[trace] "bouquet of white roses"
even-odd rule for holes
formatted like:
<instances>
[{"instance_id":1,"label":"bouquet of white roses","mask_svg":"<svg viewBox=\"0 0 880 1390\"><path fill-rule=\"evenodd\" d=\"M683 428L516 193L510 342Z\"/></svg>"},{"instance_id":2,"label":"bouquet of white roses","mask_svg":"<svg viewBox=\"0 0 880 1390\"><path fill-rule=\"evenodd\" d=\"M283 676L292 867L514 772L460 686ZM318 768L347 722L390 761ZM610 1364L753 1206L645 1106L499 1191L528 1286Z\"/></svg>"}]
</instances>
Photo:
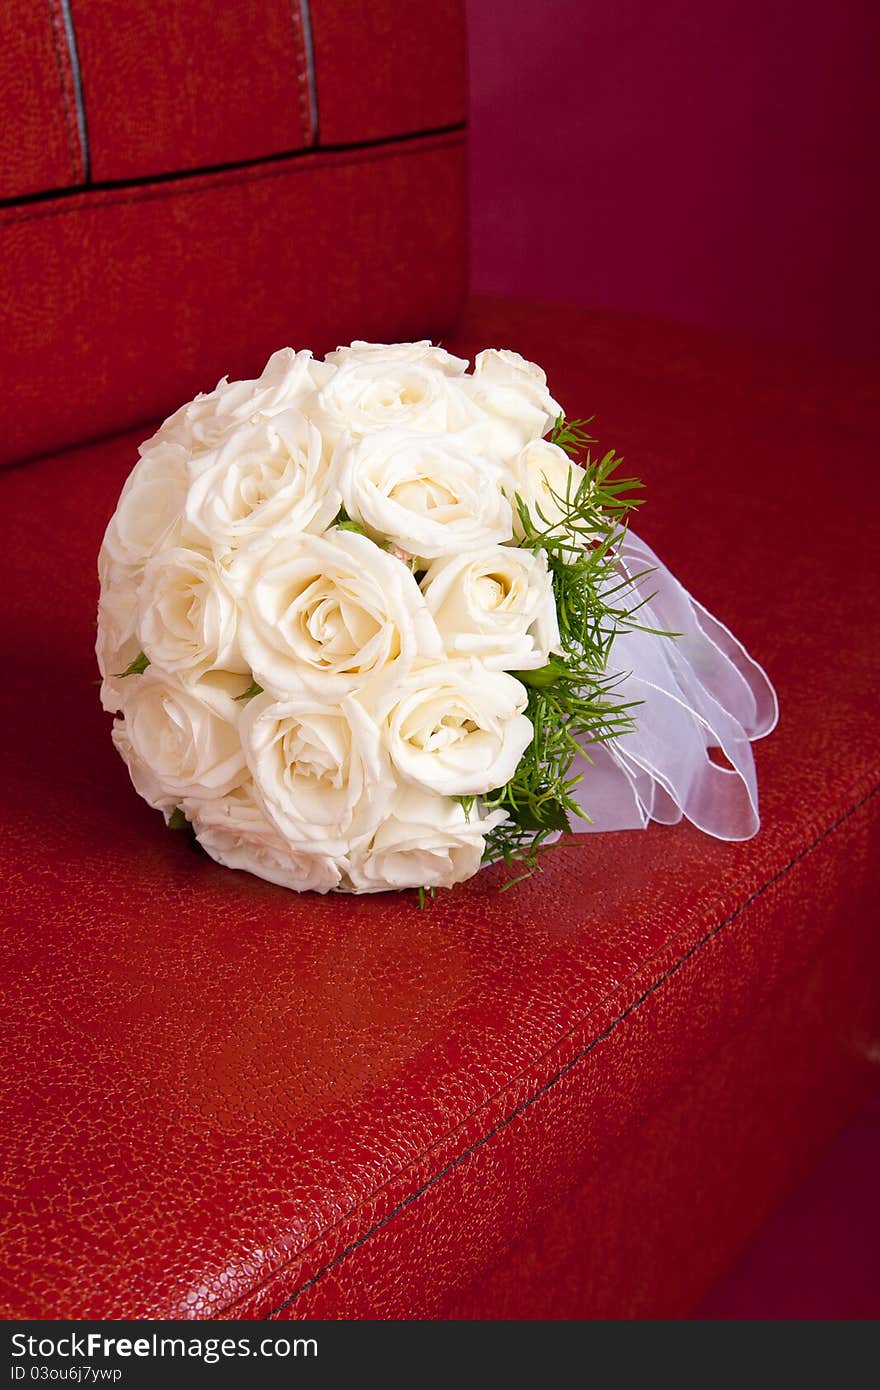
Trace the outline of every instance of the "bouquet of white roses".
<instances>
[{"instance_id":1,"label":"bouquet of white roses","mask_svg":"<svg viewBox=\"0 0 880 1390\"><path fill-rule=\"evenodd\" d=\"M667 786L625 740L635 737L637 662L617 681L609 667L613 643L625 632L662 644L639 582L660 563L629 559L624 521L634 483L617 479L613 454L593 461L582 422L567 423L539 368L511 352L487 350L470 364L427 342L389 346L357 342L320 360L288 348L274 354L258 380L221 383L172 415L142 448L102 543L98 649L104 707L118 716L112 734L138 792L174 826L190 825L200 845L217 861L295 889L372 891L450 886L496 858L533 864L539 851L586 813L580 774L605 743L616 778L632 790L641 817L665 818L643 783ZM735 710L746 749L760 718ZM738 663L715 641L712 647L732 670Z\"/></svg>"}]
</instances>

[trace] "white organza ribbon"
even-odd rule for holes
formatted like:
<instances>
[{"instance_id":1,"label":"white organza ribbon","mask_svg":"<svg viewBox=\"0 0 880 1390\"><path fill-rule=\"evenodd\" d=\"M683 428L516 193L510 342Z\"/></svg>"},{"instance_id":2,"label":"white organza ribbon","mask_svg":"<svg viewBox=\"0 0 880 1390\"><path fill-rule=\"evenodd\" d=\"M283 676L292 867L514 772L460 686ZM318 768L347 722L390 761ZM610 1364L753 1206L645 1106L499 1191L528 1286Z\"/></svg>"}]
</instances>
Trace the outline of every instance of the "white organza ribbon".
<instances>
[{"instance_id":1,"label":"white organza ribbon","mask_svg":"<svg viewBox=\"0 0 880 1390\"><path fill-rule=\"evenodd\" d=\"M624 631L613 641L610 668L625 673L614 688L617 699L641 702L634 710L636 729L607 744L589 744L579 786L578 799L591 822L576 822L578 832L645 828L650 819L670 825L684 817L715 838L731 841L749 839L759 828L757 779L750 741L766 736L774 727L779 713L775 692L767 676L727 628L695 601L644 542L629 531L620 548L620 567L633 583L626 593L628 607L646 599L637 616L639 624L679 635L659 636L638 629ZM720 749L730 766L721 766L710 759L708 749Z\"/></svg>"}]
</instances>

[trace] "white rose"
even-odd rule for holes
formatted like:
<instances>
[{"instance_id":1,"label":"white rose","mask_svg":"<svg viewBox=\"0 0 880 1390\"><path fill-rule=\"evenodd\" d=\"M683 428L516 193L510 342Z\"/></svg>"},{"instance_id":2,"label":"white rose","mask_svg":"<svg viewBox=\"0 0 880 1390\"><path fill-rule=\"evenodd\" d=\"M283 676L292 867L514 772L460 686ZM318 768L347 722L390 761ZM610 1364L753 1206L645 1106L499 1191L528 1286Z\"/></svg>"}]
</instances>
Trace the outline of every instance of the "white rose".
<instances>
[{"instance_id":1,"label":"white rose","mask_svg":"<svg viewBox=\"0 0 880 1390\"><path fill-rule=\"evenodd\" d=\"M532 524L539 532L560 536L569 535L574 543L579 543L578 535L569 531L562 522L584 481L586 474L560 447L546 440L536 440L526 446L512 461L505 486L511 501L518 495L528 512ZM518 509L514 501L514 527L517 538L522 539L523 529Z\"/></svg>"},{"instance_id":2,"label":"white rose","mask_svg":"<svg viewBox=\"0 0 880 1390\"><path fill-rule=\"evenodd\" d=\"M267 416L302 405L331 374L331 370L313 359L311 352L284 348L271 355L260 378L233 381L223 378L212 392L199 394L169 417L154 435L141 446L141 453L150 452L160 444L173 443L180 446L191 456L216 448L236 427L258 415Z\"/></svg>"},{"instance_id":3,"label":"white rose","mask_svg":"<svg viewBox=\"0 0 880 1390\"><path fill-rule=\"evenodd\" d=\"M380 430L399 428L411 433L442 434L462 427L479 416L463 385L467 377L450 374L446 366L435 362L425 353L415 356L363 352L345 359L318 393L310 414L327 441L334 444L343 438L359 439Z\"/></svg>"},{"instance_id":4,"label":"white rose","mask_svg":"<svg viewBox=\"0 0 880 1390\"><path fill-rule=\"evenodd\" d=\"M268 819L257 803L252 783L248 782L220 800L194 802L184 801L182 809L192 824L199 843L215 861L227 867L248 872L275 884L298 891L315 891L324 893L337 887L341 880L341 866L335 859L315 849L292 848Z\"/></svg>"},{"instance_id":5,"label":"white rose","mask_svg":"<svg viewBox=\"0 0 880 1390\"><path fill-rule=\"evenodd\" d=\"M125 683L117 679L142 649L137 633L138 595L146 562L161 549L178 544L185 530L182 514L188 482L186 453L180 446L164 442L139 460L125 483L115 511L106 530L98 561L100 588L96 650L103 679L101 697L104 708L115 713L123 707Z\"/></svg>"},{"instance_id":6,"label":"white rose","mask_svg":"<svg viewBox=\"0 0 880 1390\"><path fill-rule=\"evenodd\" d=\"M390 694L378 712L384 717L388 750L398 773L413 783L448 796L481 795L506 783L512 776L534 732L530 720L523 714L527 701L526 687L507 673L491 671L474 661L450 661L418 668Z\"/></svg>"},{"instance_id":7,"label":"white rose","mask_svg":"<svg viewBox=\"0 0 880 1390\"><path fill-rule=\"evenodd\" d=\"M250 700L241 720L242 743L260 806L287 841L297 847L312 847L327 855L344 855L352 843L373 833L383 814L394 783L377 725L353 695L344 695L336 706L328 702L325 694L304 693L277 701L267 692Z\"/></svg>"},{"instance_id":8,"label":"white rose","mask_svg":"<svg viewBox=\"0 0 880 1390\"><path fill-rule=\"evenodd\" d=\"M238 639L238 609L224 574L213 557L181 546L154 555L146 565L139 593L137 628L141 647L151 662L186 679L196 678L213 667L243 673L250 671L241 654Z\"/></svg>"},{"instance_id":9,"label":"white rose","mask_svg":"<svg viewBox=\"0 0 880 1390\"><path fill-rule=\"evenodd\" d=\"M558 652L560 640L555 600L546 554L508 546L489 546L474 552L433 560L420 584L448 652L454 656L478 656L488 668L512 671L534 669L545 666L552 652Z\"/></svg>"},{"instance_id":10,"label":"white rose","mask_svg":"<svg viewBox=\"0 0 880 1390\"><path fill-rule=\"evenodd\" d=\"M100 585L96 650L99 669L102 677L101 700L104 709L115 714L122 708L126 681L117 679L141 651L136 629L138 586L141 573L139 568L121 564L110 557L105 548L101 549L98 566Z\"/></svg>"},{"instance_id":11,"label":"white rose","mask_svg":"<svg viewBox=\"0 0 880 1390\"><path fill-rule=\"evenodd\" d=\"M242 651L258 684L280 696L309 684L328 700L381 676L393 681L408 671L416 657L440 657L443 646L424 599L408 567L356 532L333 529L323 537L308 535L281 539L267 551L240 551L230 565L230 579L238 593L242 612L240 635Z\"/></svg>"},{"instance_id":12,"label":"white rose","mask_svg":"<svg viewBox=\"0 0 880 1390\"><path fill-rule=\"evenodd\" d=\"M169 790L158 776L152 771L151 767L136 754L129 738L125 721L120 719L114 722L111 732L112 742L125 763L133 786L138 795L153 808L162 811L167 821L178 805L180 798Z\"/></svg>"},{"instance_id":13,"label":"white rose","mask_svg":"<svg viewBox=\"0 0 880 1390\"><path fill-rule=\"evenodd\" d=\"M563 410L551 395L546 384L546 376L541 368L512 351L489 349L477 354L473 375L465 379L466 389L483 414L483 422L474 429L474 439L491 457L506 461L529 441L544 436Z\"/></svg>"},{"instance_id":14,"label":"white rose","mask_svg":"<svg viewBox=\"0 0 880 1390\"><path fill-rule=\"evenodd\" d=\"M157 550L180 521L188 486L187 455L178 445L166 443L152 450L138 461L125 483L114 514L105 533L102 550L108 559L136 571Z\"/></svg>"},{"instance_id":15,"label":"white rose","mask_svg":"<svg viewBox=\"0 0 880 1390\"><path fill-rule=\"evenodd\" d=\"M334 352L327 354L325 361L340 367L349 362L359 362L371 364L389 364L395 366L402 364L418 362L431 366L450 376L460 376L466 371L469 364L467 360L455 356L425 340L410 343L392 344L373 343L355 339L350 346L341 346Z\"/></svg>"},{"instance_id":16,"label":"white rose","mask_svg":"<svg viewBox=\"0 0 880 1390\"><path fill-rule=\"evenodd\" d=\"M506 818L500 810L481 818L474 809L468 816L460 804L448 798L414 788L401 789L390 812L383 820L371 843L356 852L349 863L348 879L354 891L364 893L391 889L449 887L472 876L480 866L487 832Z\"/></svg>"},{"instance_id":17,"label":"white rose","mask_svg":"<svg viewBox=\"0 0 880 1390\"><path fill-rule=\"evenodd\" d=\"M264 543L283 531L324 531L339 511L340 498L319 431L295 409L240 424L216 450L199 455L190 466L191 483L185 506L185 518L194 531L217 551L231 551L253 540Z\"/></svg>"},{"instance_id":18,"label":"white rose","mask_svg":"<svg viewBox=\"0 0 880 1390\"><path fill-rule=\"evenodd\" d=\"M241 707L234 701L242 681L238 677L213 675L195 685L186 686L150 666L143 675L127 676L123 721L114 724L113 740L128 765L135 788L153 806L168 813L185 798L223 797L242 781L246 767L237 725Z\"/></svg>"},{"instance_id":19,"label":"white rose","mask_svg":"<svg viewBox=\"0 0 880 1390\"><path fill-rule=\"evenodd\" d=\"M400 430L389 430L341 445L338 452L340 490L347 513L374 536L385 538L408 552L428 559L512 538L513 519L510 505L503 491L504 476L500 468L475 454L456 436L419 436Z\"/></svg>"}]
</instances>

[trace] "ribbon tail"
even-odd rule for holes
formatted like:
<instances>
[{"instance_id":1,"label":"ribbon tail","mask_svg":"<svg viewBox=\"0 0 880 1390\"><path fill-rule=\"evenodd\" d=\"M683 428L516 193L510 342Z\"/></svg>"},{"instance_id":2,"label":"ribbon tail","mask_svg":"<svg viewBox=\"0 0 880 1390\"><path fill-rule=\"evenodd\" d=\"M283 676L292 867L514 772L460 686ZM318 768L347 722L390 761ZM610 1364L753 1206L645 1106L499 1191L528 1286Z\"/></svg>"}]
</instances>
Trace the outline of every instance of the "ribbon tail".
<instances>
[{"instance_id":1,"label":"ribbon tail","mask_svg":"<svg viewBox=\"0 0 880 1390\"><path fill-rule=\"evenodd\" d=\"M622 540L619 555L620 574L629 580L640 627L623 630L614 641L611 658L613 667L624 672L614 690L625 701L637 701L634 730L606 744L586 746L577 798L591 823L577 823L580 831L642 828L652 819L669 825L684 816L704 832L724 840L743 840L755 835L760 825L757 779L751 741L768 735L778 719L778 701L768 677L731 632L691 596L644 542L629 531Z\"/></svg>"}]
</instances>

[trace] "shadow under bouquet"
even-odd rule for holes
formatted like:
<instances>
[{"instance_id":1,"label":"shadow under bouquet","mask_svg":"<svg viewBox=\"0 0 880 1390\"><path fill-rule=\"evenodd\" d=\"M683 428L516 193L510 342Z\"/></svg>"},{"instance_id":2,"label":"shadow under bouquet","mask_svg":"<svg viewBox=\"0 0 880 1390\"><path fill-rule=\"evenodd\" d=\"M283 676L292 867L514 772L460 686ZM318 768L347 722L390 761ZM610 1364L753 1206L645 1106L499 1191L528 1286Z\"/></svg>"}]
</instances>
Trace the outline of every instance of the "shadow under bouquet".
<instances>
[{"instance_id":1,"label":"shadow under bouquet","mask_svg":"<svg viewBox=\"0 0 880 1390\"><path fill-rule=\"evenodd\" d=\"M567 420L541 369L513 352L489 349L469 363L426 341L395 346L355 342L318 361L308 351L279 350L256 381L227 381L182 407L142 446L101 546L97 650L104 707L116 716L112 735L137 791L176 828L188 828L215 861L296 890L371 892L409 887L431 895L498 859L527 874L559 836L688 819L711 835L742 840L758 830L757 787L750 741L771 731L777 714L769 680L727 629L694 601L628 525L640 485L621 476L614 453L595 454L588 421Z\"/></svg>"}]
</instances>

